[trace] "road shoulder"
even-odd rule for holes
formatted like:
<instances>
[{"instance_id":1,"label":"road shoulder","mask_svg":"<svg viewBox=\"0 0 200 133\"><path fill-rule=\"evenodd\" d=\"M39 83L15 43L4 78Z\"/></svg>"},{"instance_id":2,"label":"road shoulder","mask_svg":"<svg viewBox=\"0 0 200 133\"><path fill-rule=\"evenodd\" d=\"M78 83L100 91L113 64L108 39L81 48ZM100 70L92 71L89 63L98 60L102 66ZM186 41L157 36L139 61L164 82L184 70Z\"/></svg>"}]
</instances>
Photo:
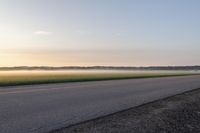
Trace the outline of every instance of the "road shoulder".
<instances>
[{"instance_id":1,"label":"road shoulder","mask_svg":"<svg viewBox=\"0 0 200 133\"><path fill-rule=\"evenodd\" d=\"M187 92L160 100L150 103L146 104L123 111L103 117L92 120L74 125L68 127L53 131L50 133L148 133L181 133L193 133L200 132L200 88L192 91Z\"/></svg>"}]
</instances>

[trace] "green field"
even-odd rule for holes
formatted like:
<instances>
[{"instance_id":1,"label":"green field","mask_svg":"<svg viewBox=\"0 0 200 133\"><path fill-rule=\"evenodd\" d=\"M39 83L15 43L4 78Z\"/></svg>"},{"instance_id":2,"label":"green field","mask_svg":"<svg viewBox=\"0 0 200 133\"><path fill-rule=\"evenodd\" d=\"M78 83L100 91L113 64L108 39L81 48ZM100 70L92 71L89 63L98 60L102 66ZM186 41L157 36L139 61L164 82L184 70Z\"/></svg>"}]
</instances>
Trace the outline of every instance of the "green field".
<instances>
[{"instance_id":1,"label":"green field","mask_svg":"<svg viewBox=\"0 0 200 133\"><path fill-rule=\"evenodd\" d=\"M158 77L175 76L179 76L195 74L196 73L186 72L177 72L157 71L0 71L0 86L4 86L23 85L37 84L52 83L75 82L88 81L108 80L121 79L142 78Z\"/></svg>"}]
</instances>

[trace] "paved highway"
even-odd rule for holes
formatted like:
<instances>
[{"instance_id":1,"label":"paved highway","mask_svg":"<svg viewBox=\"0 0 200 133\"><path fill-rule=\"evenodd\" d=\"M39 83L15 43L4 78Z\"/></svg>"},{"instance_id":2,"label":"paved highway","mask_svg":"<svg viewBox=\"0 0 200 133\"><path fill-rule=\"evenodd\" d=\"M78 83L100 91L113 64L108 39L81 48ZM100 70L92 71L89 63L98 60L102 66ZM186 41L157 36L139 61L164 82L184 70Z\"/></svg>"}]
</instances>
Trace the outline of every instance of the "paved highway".
<instances>
[{"instance_id":1,"label":"paved highway","mask_svg":"<svg viewBox=\"0 0 200 133\"><path fill-rule=\"evenodd\" d=\"M33 85L10 87L0 87L0 133L44 133L52 130L94 118L109 114L159 99L190 90L200 88L200 76L195 76L168 77L162 78L135 79L123 80L99 81L92 82L72 83L51 84L43 85Z\"/></svg>"}]
</instances>

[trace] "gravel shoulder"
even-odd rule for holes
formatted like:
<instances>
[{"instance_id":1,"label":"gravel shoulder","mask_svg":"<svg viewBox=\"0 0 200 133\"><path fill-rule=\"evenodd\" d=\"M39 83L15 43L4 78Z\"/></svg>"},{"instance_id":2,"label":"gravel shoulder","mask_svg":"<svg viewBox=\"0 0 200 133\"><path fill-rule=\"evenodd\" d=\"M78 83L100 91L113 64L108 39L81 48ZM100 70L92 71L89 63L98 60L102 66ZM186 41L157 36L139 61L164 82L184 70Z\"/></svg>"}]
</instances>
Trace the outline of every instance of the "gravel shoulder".
<instances>
[{"instance_id":1,"label":"gravel shoulder","mask_svg":"<svg viewBox=\"0 0 200 133\"><path fill-rule=\"evenodd\" d=\"M200 88L192 91L186 92L182 94L177 95L146 104L123 111L103 117L88 121L57 130L50 132L53 133L195 133L200 132Z\"/></svg>"}]
</instances>

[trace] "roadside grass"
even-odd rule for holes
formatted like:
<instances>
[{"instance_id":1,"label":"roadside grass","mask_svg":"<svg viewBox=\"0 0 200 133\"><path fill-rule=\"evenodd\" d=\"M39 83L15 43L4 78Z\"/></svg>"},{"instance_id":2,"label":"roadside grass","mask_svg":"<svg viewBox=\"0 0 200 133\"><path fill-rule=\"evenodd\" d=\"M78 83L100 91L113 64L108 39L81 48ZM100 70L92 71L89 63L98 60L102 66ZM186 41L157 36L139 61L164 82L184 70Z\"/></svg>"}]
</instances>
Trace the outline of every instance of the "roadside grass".
<instances>
[{"instance_id":1,"label":"roadside grass","mask_svg":"<svg viewBox=\"0 0 200 133\"><path fill-rule=\"evenodd\" d=\"M74 82L93 81L107 80L124 79L144 78L162 77L173 76L177 76L192 75L195 73L179 72L133 72L135 71L127 72L68 72L34 72L30 71L20 72L7 72L3 71L5 72L0 72L0 86L5 86L24 85L40 84L57 83Z\"/></svg>"}]
</instances>

